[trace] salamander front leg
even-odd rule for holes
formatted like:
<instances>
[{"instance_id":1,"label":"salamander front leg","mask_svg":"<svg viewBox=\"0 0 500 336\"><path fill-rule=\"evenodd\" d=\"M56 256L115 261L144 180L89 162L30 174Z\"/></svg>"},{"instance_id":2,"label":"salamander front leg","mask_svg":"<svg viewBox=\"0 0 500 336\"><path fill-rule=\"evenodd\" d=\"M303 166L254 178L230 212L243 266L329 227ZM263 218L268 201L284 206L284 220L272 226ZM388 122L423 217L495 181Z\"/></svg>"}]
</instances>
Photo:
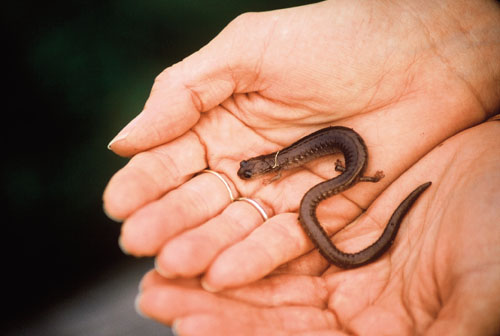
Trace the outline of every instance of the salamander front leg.
<instances>
[{"instance_id":1,"label":"salamander front leg","mask_svg":"<svg viewBox=\"0 0 500 336\"><path fill-rule=\"evenodd\" d=\"M277 174L271 178L269 179L265 179L263 182L264 185L266 185L278 180L281 178L281 170L279 170Z\"/></svg>"}]
</instances>

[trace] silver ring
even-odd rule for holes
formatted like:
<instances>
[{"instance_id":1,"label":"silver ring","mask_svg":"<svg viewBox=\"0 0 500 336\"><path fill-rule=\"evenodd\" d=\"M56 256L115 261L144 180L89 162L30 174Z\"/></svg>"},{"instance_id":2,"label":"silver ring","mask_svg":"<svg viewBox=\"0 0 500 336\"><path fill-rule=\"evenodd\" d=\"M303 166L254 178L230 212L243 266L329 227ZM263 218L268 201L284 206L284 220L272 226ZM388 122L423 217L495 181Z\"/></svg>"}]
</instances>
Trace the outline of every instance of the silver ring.
<instances>
[{"instance_id":1,"label":"silver ring","mask_svg":"<svg viewBox=\"0 0 500 336\"><path fill-rule=\"evenodd\" d=\"M244 201L254 206L256 209L260 214L263 218L265 222L266 221L268 220L268 216L263 207L258 203L254 200L249 198L244 197L240 197L235 200L237 201Z\"/></svg>"},{"instance_id":2,"label":"silver ring","mask_svg":"<svg viewBox=\"0 0 500 336\"><path fill-rule=\"evenodd\" d=\"M215 171L209 169L205 169L201 172L204 172L212 174L219 178L223 183L228 191L231 202L233 202L235 199L232 191L229 185L226 180L222 177L222 175Z\"/></svg>"}]
</instances>

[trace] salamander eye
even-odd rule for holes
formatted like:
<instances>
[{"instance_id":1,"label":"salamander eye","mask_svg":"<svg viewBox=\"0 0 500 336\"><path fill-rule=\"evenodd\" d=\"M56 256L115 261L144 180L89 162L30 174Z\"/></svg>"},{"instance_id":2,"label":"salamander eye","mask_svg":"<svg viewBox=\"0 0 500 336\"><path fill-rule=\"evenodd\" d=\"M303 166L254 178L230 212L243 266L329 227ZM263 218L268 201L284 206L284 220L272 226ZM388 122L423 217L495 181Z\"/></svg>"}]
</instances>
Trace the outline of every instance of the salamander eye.
<instances>
[{"instance_id":1,"label":"salamander eye","mask_svg":"<svg viewBox=\"0 0 500 336\"><path fill-rule=\"evenodd\" d=\"M241 166L237 173L238 176L242 179L249 179L253 177L253 174L252 169L246 168Z\"/></svg>"},{"instance_id":2,"label":"salamander eye","mask_svg":"<svg viewBox=\"0 0 500 336\"><path fill-rule=\"evenodd\" d=\"M244 167L248 165L248 161L244 160L240 162L240 167Z\"/></svg>"}]
</instances>

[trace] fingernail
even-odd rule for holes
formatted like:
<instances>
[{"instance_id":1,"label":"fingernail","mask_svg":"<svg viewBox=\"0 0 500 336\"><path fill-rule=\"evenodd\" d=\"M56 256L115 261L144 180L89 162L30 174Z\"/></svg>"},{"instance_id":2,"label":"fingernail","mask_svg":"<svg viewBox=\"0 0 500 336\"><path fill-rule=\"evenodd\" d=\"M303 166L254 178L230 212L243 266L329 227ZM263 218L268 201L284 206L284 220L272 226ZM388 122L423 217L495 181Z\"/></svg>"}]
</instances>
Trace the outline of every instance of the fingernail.
<instances>
[{"instance_id":1,"label":"fingernail","mask_svg":"<svg viewBox=\"0 0 500 336\"><path fill-rule=\"evenodd\" d=\"M154 260L154 267L156 271L157 272L163 277L169 279L173 279L177 277L177 275L164 270L159 266L158 260L156 257Z\"/></svg>"},{"instance_id":2,"label":"fingernail","mask_svg":"<svg viewBox=\"0 0 500 336\"><path fill-rule=\"evenodd\" d=\"M179 335L178 328L179 330L179 326L181 322L181 320L179 319L175 319L173 323L171 328L172 330L173 335L175 336Z\"/></svg>"},{"instance_id":3,"label":"fingernail","mask_svg":"<svg viewBox=\"0 0 500 336\"><path fill-rule=\"evenodd\" d=\"M141 310L139 306L141 297L141 296L140 292L136 297L134 303L134 307L137 314L142 317L146 319L150 319L149 317L144 314Z\"/></svg>"},{"instance_id":4,"label":"fingernail","mask_svg":"<svg viewBox=\"0 0 500 336\"><path fill-rule=\"evenodd\" d=\"M138 288L138 293L140 294L143 290L145 278L143 275L143 278L139 281Z\"/></svg>"},{"instance_id":5,"label":"fingernail","mask_svg":"<svg viewBox=\"0 0 500 336\"><path fill-rule=\"evenodd\" d=\"M127 255L131 255L130 254L125 247L123 241L122 236L119 236L118 241L118 245L122 252Z\"/></svg>"},{"instance_id":6,"label":"fingernail","mask_svg":"<svg viewBox=\"0 0 500 336\"><path fill-rule=\"evenodd\" d=\"M129 132L125 132L121 131L123 132L118 133L118 135L117 135L108 143L107 147L110 151L112 146L112 145L117 142L123 140L128 136Z\"/></svg>"},{"instance_id":7,"label":"fingernail","mask_svg":"<svg viewBox=\"0 0 500 336\"><path fill-rule=\"evenodd\" d=\"M220 291L220 289L213 287L207 284L207 282L203 279L202 278L201 283L202 288L209 292L210 292L214 293Z\"/></svg>"},{"instance_id":8,"label":"fingernail","mask_svg":"<svg viewBox=\"0 0 500 336\"><path fill-rule=\"evenodd\" d=\"M107 209L106 208L104 202L103 205L103 211L106 216L113 221L119 223L123 222L123 220L119 218L115 217L108 213Z\"/></svg>"},{"instance_id":9,"label":"fingernail","mask_svg":"<svg viewBox=\"0 0 500 336\"><path fill-rule=\"evenodd\" d=\"M140 118L142 116L143 112L141 112L124 127L109 143L107 147L109 149L111 149L112 145L120 141L125 139L130 133L133 129Z\"/></svg>"}]
</instances>

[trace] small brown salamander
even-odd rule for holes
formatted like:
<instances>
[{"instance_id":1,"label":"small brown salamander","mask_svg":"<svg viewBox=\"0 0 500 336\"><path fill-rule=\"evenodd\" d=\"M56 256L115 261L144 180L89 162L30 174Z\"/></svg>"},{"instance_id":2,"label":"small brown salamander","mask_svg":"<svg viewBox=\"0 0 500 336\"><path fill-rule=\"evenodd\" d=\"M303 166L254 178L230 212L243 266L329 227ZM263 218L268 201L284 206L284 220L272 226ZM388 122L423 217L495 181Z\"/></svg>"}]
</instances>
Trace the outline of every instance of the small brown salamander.
<instances>
[{"instance_id":1,"label":"small brown salamander","mask_svg":"<svg viewBox=\"0 0 500 336\"><path fill-rule=\"evenodd\" d=\"M368 155L366 146L362 138L352 129L338 126L322 129L302 138L291 145L277 152L252 158L241 162L238 176L243 179L249 179L268 173L295 168L322 156L338 153L342 153L345 161L344 165L337 161L335 169L342 172L339 176L318 184L310 189L304 196L301 202L299 210L299 220L304 230L323 256L332 264L344 268L352 268L364 265L373 261L387 251L394 241L402 220L407 212L423 191L430 186L431 182L424 183L418 187L405 198L394 212L382 234L373 244L356 253L345 253L336 248L316 217L316 208L320 202L349 188L358 182L377 182L384 176L382 171L377 171L374 176L363 176L367 163Z\"/></svg>"}]
</instances>

